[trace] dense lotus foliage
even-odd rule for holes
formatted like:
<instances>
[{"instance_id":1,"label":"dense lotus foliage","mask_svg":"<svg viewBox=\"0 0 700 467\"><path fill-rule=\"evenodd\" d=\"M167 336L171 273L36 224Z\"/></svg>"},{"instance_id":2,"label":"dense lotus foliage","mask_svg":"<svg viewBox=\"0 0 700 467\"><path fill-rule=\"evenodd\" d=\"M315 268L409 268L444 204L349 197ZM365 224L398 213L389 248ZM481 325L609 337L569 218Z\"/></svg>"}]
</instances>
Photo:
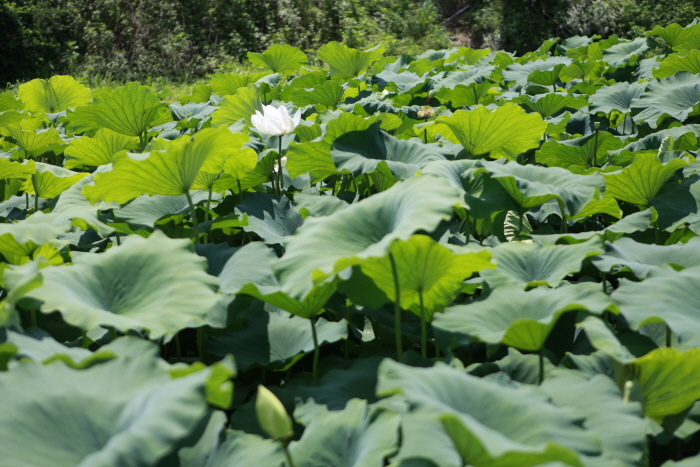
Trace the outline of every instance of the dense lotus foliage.
<instances>
[{"instance_id":1,"label":"dense lotus foliage","mask_svg":"<svg viewBox=\"0 0 700 467\"><path fill-rule=\"evenodd\" d=\"M700 264L700 25L657 27L637 40L580 36L551 40L526 56L460 47L412 56L384 57L382 45L362 52L333 42L317 51L318 67L296 48L279 44L250 59L261 71L243 75L218 73L179 102L167 105L154 90L135 82L116 88L88 89L67 75L24 83L16 95L0 94L0 242L2 289L0 319L0 464L15 467L53 466L211 467L238 466L361 467L695 466L700 462Z\"/></svg>"}]
</instances>

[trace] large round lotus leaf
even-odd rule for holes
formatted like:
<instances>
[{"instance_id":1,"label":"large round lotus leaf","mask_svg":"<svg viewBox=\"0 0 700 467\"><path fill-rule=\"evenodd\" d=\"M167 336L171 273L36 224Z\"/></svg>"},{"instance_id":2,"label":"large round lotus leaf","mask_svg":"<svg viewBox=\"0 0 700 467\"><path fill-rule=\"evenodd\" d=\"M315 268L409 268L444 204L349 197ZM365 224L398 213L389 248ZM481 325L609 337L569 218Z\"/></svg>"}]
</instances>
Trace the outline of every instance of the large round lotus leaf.
<instances>
[{"instance_id":1,"label":"large round lotus leaf","mask_svg":"<svg viewBox=\"0 0 700 467\"><path fill-rule=\"evenodd\" d=\"M622 154L629 153L630 164L634 156L632 153L643 151L652 154L657 155L661 146L662 142L670 136L673 140L673 150L694 150L697 146L697 137L700 136L700 125L690 124L659 131L648 135L638 140L632 142L626 145L620 150L612 151L613 154Z\"/></svg>"},{"instance_id":2,"label":"large round lotus leaf","mask_svg":"<svg viewBox=\"0 0 700 467\"><path fill-rule=\"evenodd\" d=\"M562 93L552 93L535 96L526 95L512 100L512 102L518 103L531 111L537 112L544 118L549 117L558 113L565 109L569 109L576 110L586 106L588 103L585 98L577 98L570 94Z\"/></svg>"},{"instance_id":3,"label":"large round lotus leaf","mask_svg":"<svg viewBox=\"0 0 700 467\"><path fill-rule=\"evenodd\" d=\"M336 41L331 41L318 49L317 58L325 62L329 65L331 76L341 78L352 78L364 72L370 64L379 59L384 54L384 46L380 44L370 49L363 51L348 47Z\"/></svg>"},{"instance_id":4,"label":"large round lotus leaf","mask_svg":"<svg viewBox=\"0 0 700 467\"><path fill-rule=\"evenodd\" d=\"M622 141L606 131L600 131L578 138L559 141L554 140L544 143L541 148L536 154L537 161L550 167L557 167L568 168L572 166L580 166L586 168L593 166L600 166L605 163L609 151L620 149L623 145Z\"/></svg>"},{"instance_id":5,"label":"large round lotus leaf","mask_svg":"<svg viewBox=\"0 0 700 467\"><path fill-rule=\"evenodd\" d=\"M248 52L247 56L251 63L259 67L265 67L270 69L275 73L279 73L291 71L295 71L308 64L308 60L306 54L297 48L286 44L274 44L266 49L262 54Z\"/></svg>"},{"instance_id":6,"label":"large round lotus leaf","mask_svg":"<svg viewBox=\"0 0 700 467\"><path fill-rule=\"evenodd\" d=\"M626 237L618 240L613 243L605 243L605 253L592 259L593 264L601 271L609 272L616 266L623 266L629 268L638 278L643 279L649 275L658 265L669 264L678 269L700 265L700 238L692 238L686 244L666 245L654 245L639 243L630 238Z\"/></svg>"},{"instance_id":7,"label":"large round lotus leaf","mask_svg":"<svg viewBox=\"0 0 700 467\"><path fill-rule=\"evenodd\" d=\"M672 54L668 56L659 64L658 68L652 69L653 77L658 79L674 75L679 72L686 71L695 74L700 73L700 50L692 49L680 54Z\"/></svg>"},{"instance_id":8,"label":"large round lotus leaf","mask_svg":"<svg viewBox=\"0 0 700 467\"><path fill-rule=\"evenodd\" d=\"M153 228L158 220L168 216L182 214L189 214L189 204L184 194L177 196L154 195L154 196L143 195L136 198L130 203L125 206L113 209L114 218L124 220L132 224L145 226ZM190 196L194 204L207 200L208 196L208 192L204 191L191 191ZM220 197L217 193L216 198Z\"/></svg>"},{"instance_id":9,"label":"large round lotus leaf","mask_svg":"<svg viewBox=\"0 0 700 467\"><path fill-rule=\"evenodd\" d=\"M544 285L555 287L559 285L567 275L574 274L580 270L582 261L586 258L602 252L601 241L595 238L584 243L569 245L548 245L537 243L510 242L501 244L492 250L493 262L497 264L496 269L484 269L480 274L491 287L496 287L507 284L514 284L523 288Z\"/></svg>"},{"instance_id":10,"label":"large round lotus leaf","mask_svg":"<svg viewBox=\"0 0 700 467\"><path fill-rule=\"evenodd\" d=\"M25 192L38 195L38 197L47 199L56 197L64 192L71 186L75 184L88 175L87 173L78 173L56 166L50 164L36 162L36 171L31 177L25 181L22 188Z\"/></svg>"},{"instance_id":11,"label":"large round lotus leaf","mask_svg":"<svg viewBox=\"0 0 700 467\"><path fill-rule=\"evenodd\" d=\"M700 349L695 348L682 352L673 348L657 348L630 363L633 365L635 379L639 381L643 389L645 414L661 423L665 416L677 414L689 408L696 400L700 399L700 380L697 369L700 364Z\"/></svg>"},{"instance_id":12,"label":"large round lotus leaf","mask_svg":"<svg viewBox=\"0 0 700 467\"><path fill-rule=\"evenodd\" d=\"M634 62L649 48L649 39L645 38L638 38L629 42L623 42L612 46L604 50L603 51L603 60L609 64L612 67L618 68Z\"/></svg>"},{"instance_id":13,"label":"large round lotus leaf","mask_svg":"<svg viewBox=\"0 0 700 467\"><path fill-rule=\"evenodd\" d=\"M241 148L248 138L241 134L234 134L225 127L204 129L197 133L192 142L187 138L178 139L164 151L153 151L149 153L137 154L122 152L114 156L112 171L96 174L94 185L88 185L83 190L83 194L93 203L99 200L125 203L143 194L175 196L185 194L193 187L200 171L217 174L221 172L229 156L239 153Z\"/></svg>"},{"instance_id":14,"label":"large round lotus leaf","mask_svg":"<svg viewBox=\"0 0 700 467\"><path fill-rule=\"evenodd\" d=\"M483 67L470 67L470 69L466 71L459 71L449 72L441 76L439 75L434 77L433 90L437 91L443 88L454 89L459 85L469 85L482 82L490 76L495 69L495 66L485 66Z\"/></svg>"},{"instance_id":15,"label":"large round lotus leaf","mask_svg":"<svg viewBox=\"0 0 700 467\"><path fill-rule=\"evenodd\" d=\"M408 71L404 71L400 73L396 73L388 70L385 70L373 76L373 83L378 84L382 89L388 86L392 89L394 89L401 94L414 94L420 91L427 82L429 78L427 77L422 77L415 73Z\"/></svg>"},{"instance_id":16,"label":"large round lotus leaf","mask_svg":"<svg viewBox=\"0 0 700 467\"><path fill-rule=\"evenodd\" d=\"M386 465L384 460L396 450L399 437L399 415L380 408L368 407L367 402L359 399L351 399L343 411L331 411L321 410L315 414L306 428L300 440L290 444L290 453L295 465L310 467L380 467ZM300 416L295 413L295 418Z\"/></svg>"},{"instance_id":17,"label":"large round lotus leaf","mask_svg":"<svg viewBox=\"0 0 700 467\"><path fill-rule=\"evenodd\" d=\"M700 24L697 24L694 22L685 27L683 27L676 23L671 24L666 27L662 27L658 25L655 26L650 33L652 35L658 35L663 39L675 50L681 50L697 48L700 44Z\"/></svg>"},{"instance_id":18,"label":"large round lotus leaf","mask_svg":"<svg viewBox=\"0 0 700 467\"><path fill-rule=\"evenodd\" d=\"M389 130L396 127L390 124L388 119L382 119L377 115L371 116L366 119L361 116L346 112L342 112L338 117L331 120L327 123L325 133L322 140L290 144L287 154L288 159L287 167L290 177L294 178L309 172L313 180L320 180L338 172L334 162L330 155L330 151L334 141L346 133L366 130L376 123L380 121L380 129ZM399 118L391 115L400 121Z\"/></svg>"},{"instance_id":19,"label":"large round lotus leaf","mask_svg":"<svg viewBox=\"0 0 700 467\"><path fill-rule=\"evenodd\" d=\"M330 215L349 206L349 203L339 198L330 196L319 196L311 194L306 194L298 192L294 194L294 210L298 212L304 218L309 216L314 217L321 217Z\"/></svg>"},{"instance_id":20,"label":"large round lotus leaf","mask_svg":"<svg viewBox=\"0 0 700 467\"><path fill-rule=\"evenodd\" d=\"M607 321L603 315L602 317L590 316L585 317L581 322L577 323L577 327L584 330L587 337L593 348L617 362L621 364L626 364L635 358L628 348L623 345L613 331ZM618 379L618 374L608 374L619 384L625 382ZM619 377L622 378L623 374L619 371ZM656 344L651 344L654 348ZM634 335L641 337L637 334Z\"/></svg>"},{"instance_id":21,"label":"large round lotus leaf","mask_svg":"<svg viewBox=\"0 0 700 467\"><path fill-rule=\"evenodd\" d=\"M560 369L555 371L542 383L542 390L552 396L552 403L557 406L571 408L577 410L585 417L584 426L597 435L603 445L602 457L592 458L596 463L591 465L603 465L633 467L640 465L646 442L646 425L640 404L624 402L620 390L612 379L602 375L588 376L578 371Z\"/></svg>"},{"instance_id":22,"label":"large round lotus leaf","mask_svg":"<svg viewBox=\"0 0 700 467\"><path fill-rule=\"evenodd\" d=\"M259 97L258 88L252 83L240 88L231 96L225 96L221 106L212 114L212 123L215 125L231 125L238 122L242 119L247 126L251 125L251 118L257 110L263 112L263 107Z\"/></svg>"},{"instance_id":23,"label":"large round lotus leaf","mask_svg":"<svg viewBox=\"0 0 700 467\"><path fill-rule=\"evenodd\" d=\"M679 346L684 349L695 347L700 347L700 317L697 312L697 304L700 299L697 285L700 278L700 267L696 266L680 271L676 271L669 266L660 266L649 273L648 277L642 282L623 281L618 289L612 293L611 298L619 307L620 311L633 329L638 329L648 323L665 323L678 339Z\"/></svg>"},{"instance_id":24,"label":"large round lotus leaf","mask_svg":"<svg viewBox=\"0 0 700 467\"><path fill-rule=\"evenodd\" d=\"M210 371L201 371L172 380L159 360L149 355L138 358L119 358L82 370L74 370L60 362L44 366L31 360L18 365L9 372L0 373L0 387L4 396L0 402L0 409L3 415L0 425L0 457L5 465L16 467L50 466L61 467L111 467L116 465L128 467L149 467L173 450L205 420L209 411L205 391Z\"/></svg>"},{"instance_id":25,"label":"large round lotus leaf","mask_svg":"<svg viewBox=\"0 0 700 467\"><path fill-rule=\"evenodd\" d=\"M53 151L56 153L60 153L65 144L58 133L55 128L49 128L48 130L39 132L26 128L23 121L22 126L15 124L7 125L5 129L15 140L17 145L21 150L20 157L25 158L36 158L49 151Z\"/></svg>"},{"instance_id":26,"label":"large round lotus leaf","mask_svg":"<svg viewBox=\"0 0 700 467\"><path fill-rule=\"evenodd\" d=\"M267 72L260 72L258 73L245 74L225 73L215 73L210 80L210 84L212 91L222 96L233 95L241 88L245 88L252 84L253 84L268 74Z\"/></svg>"},{"instance_id":27,"label":"large round lotus leaf","mask_svg":"<svg viewBox=\"0 0 700 467\"><path fill-rule=\"evenodd\" d=\"M12 94L6 92L4 93L0 93L0 112L4 113L11 110L21 110L25 108L25 104L19 100L15 98Z\"/></svg>"},{"instance_id":28,"label":"large round lotus leaf","mask_svg":"<svg viewBox=\"0 0 700 467\"><path fill-rule=\"evenodd\" d=\"M285 312L269 312L259 309L246 322L246 327L242 330L207 339L207 353L222 358L229 354L233 354L240 369L247 369L254 366L271 366L277 369L286 369L290 367L305 354L314 350L311 320L289 315ZM320 317L315 324L319 344L336 342L347 337L347 325L343 322L330 322Z\"/></svg>"},{"instance_id":29,"label":"large round lotus leaf","mask_svg":"<svg viewBox=\"0 0 700 467\"><path fill-rule=\"evenodd\" d=\"M324 405L330 410L342 410L351 399L356 398L364 399L370 403L376 402L375 388L377 380L377 369L383 357L378 356L371 356L367 358L356 358L349 363L350 367L339 366L326 372L317 382L307 381L296 390L296 396L306 400L312 398L314 403Z\"/></svg>"},{"instance_id":30,"label":"large round lotus leaf","mask_svg":"<svg viewBox=\"0 0 700 467\"><path fill-rule=\"evenodd\" d=\"M3 127L21 123L25 116L16 110L10 110L8 111L0 112L0 126Z\"/></svg>"},{"instance_id":31,"label":"large round lotus leaf","mask_svg":"<svg viewBox=\"0 0 700 467\"><path fill-rule=\"evenodd\" d=\"M456 369L441 365L431 368L414 368L386 359L380 366L377 392L383 396L399 394L422 414L428 413L439 419L465 464L477 467L535 466L551 461L558 461L565 465L582 466L579 453L595 455L600 453L600 443L596 436L580 427L581 416L566 408L558 408L550 403L547 396L537 388L527 387L508 387L473 376Z\"/></svg>"},{"instance_id":32,"label":"large round lotus leaf","mask_svg":"<svg viewBox=\"0 0 700 467\"><path fill-rule=\"evenodd\" d=\"M7 341L13 343L17 348L16 359L27 358L46 364L59 360L63 361L66 365L76 369L84 369L117 358L140 358L147 356L154 358L160 356L160 348L152 342L133 336L123 336L118 338L94 351L78 347L69 347L58 342L45 331L39 328L31 328L24 335L13 331L7 331Z\"/></svg>"},{"instance_id":33,"label":"large round lotus leaf","mask_svg":"<svg viewBox=\"0 0 700 467\"><path fill-rule=\"evenodd\" d=\"M470 111L459 110L449 117L443 116L438 117L434 126L429 130L443 134L450 142L462 144L469 157L474 158L488 156L492 158L503 158L514 159L519 154L538 146L547 126L538 113L528 114L525 110L513 103L507 103L491 112L481 105Z\"/></svg>"},{"instance_id":34,"label":"large round lotus leaf","mask_svg":"<svg viewBox=\"0 0 700 467\"><path fill-rule=\"evenodd\" d=\"M497 287L485 300L466 305L459 305L448 307L443 314L436 315L433 326L442 330L470 335L488 343L501 343L528 351L539 351L562 313L574 310L581 310L600 314L610 305L610 301L597 284L582 283L575 285L564 286L556 289L538 288L525 292L519 287L512 285Z\"/></svg>"},{"instance_id":35,"label":"large round lotus leaf","mask_svg":"<svg viewBox=\"0 0 700 467\"><path fill-rule=\"evenodd\" d=\"M64 151L65 159L64 167L68 169L83 166L98 166L108 164L112 162L112 157L117 153L123 150L135 149L138 145L138 138L122 134L106 128L102 128L96 132L95 136L91 138L86 136L80 138L74 139Z\"/></svg>"},{"instance_id":36,"label":"large round lotus leaf","mask_svg":"<svg viewBox=\"0 0 700 467\"><path fill-rule=\"evenodd\" d=\"M400 140L378 129L380 125L378 121L365 130L346 133L334 141L330 153L338 171L351 173L357 176L361 174L374 172L380 163L384 162L395 177L402 179L413 177L428 162L438 160L444 160L444 156L433 148L416 141Z\"/></svg>"},{"instance_id":37,"label":"large round lotus leaf","mask_svg":"<svg viewBox=\"0 0 700 467\"><path fill-rule=\"evenodd\" d=\"M644 93L638 98L632 100L632 107L633 119L636 123L647 122L651 128L656 128L665 117L669 116L683 122L691 115L699 113L697 105L700 101L700 75L694 75L688 72L680 72L674 75L649 84Z\"/></svg>"},{"instance_id":38,"label":"large round lotus leaf","mask_svg":"<svg viewBox=\"0 0 700 467\"><path fill-rule=\"evenodd\" d=\"M453 443L439 419L427 411L415 411L401 415L401 448L393 459L392 465L403 467L463 467L463 462L459 452L455 448Z\"/></svg>"},{"instance_id":39,"label":"large round lotus leaf","mask_svg":"<svg viewBox=\"0 0 700 467\"><path fill-rule=\"evenodd\" d=\"M597 199L604 186L604 179L600 174L582 175L575 174L566 169L555 167L544 167L532 165L521 165L516 163L502 164L480 160L479 165L501 184L520 207L528 210L553 199L557 200L564 216L575 217L592 199Z\"/></svg>"},{"instance_id":40,"label":"large round lotus leaf","mask_svg":"<svg viewBox=\"0 0 700 467\"><path fill-rule=\"evenodd\" d=\"M462 160L454 160L434 161L427 164L425 166L421 171L421 175L433 175L444 178L448 182L463 192L465 190L465 186L461 176L466 170L473 168L477 161L464 159Z\"/></svg>"},{"instance_id":41,"label":"large round lotus leaf","mask_svg":"<svg viewBox=\"0 0 700 467\"><path fill-rule=\"evenodd\" d=\"M4 253L8 253L21 256L31 256L38 247L47 243L69 230L71 226L70 221L59 215L52 213L47 214L40 211L35 213L19 223L12 223L0 224L0 251Z\"/></svg>"},{"instance_id":42,"label":"large round lotus leaf","mask_svg":"<svg viewBox=\"0 0 700 467\"><path fill-rule=\"evenodd\" d=\"M209 453L205 464L193 462L189 464L183 463L181 458L181 467L229 467L234 465L238 467L248 467L279 466L283 465L285 458L284 453L280 445L272 440L262 438L256 435L245 433L240 431L226 430L224 441L216 440L215 450Z\"/></svg>"},{"instance_id":43,"label":"large round lotus leaf","mask_svg":"<svg viewBox=\"0 0 700 467\"><path fill-rule=\"evenodd\" d=\"M383 256L394 239L405 239L419 230L432 232L442 220L451 217L455 205L459 203L461 198L458 190L449 184L441 183L439 178L431 176L420 176L396 184L392 188L354 204L329 216L316 218L307 218L295 236L287 237L285 244L286 254L272 266L284 291L291 295L302 296L312 288L312 284L321 282L329 276L368 257Z\"/></svg>"},{"instance_id":44,"label":"large round lotus leaf","mask_svg":"<svg viewBox=\"0 0 700 467\"><path fill-rule=\"evenodd\" d=\"M489 260L491 255L486 249L479 252L467 250L458 253L424 235L415 235L404 241L398 239L389 248L388 255L378 258L371 258L360 264L362 272L373 280L376 285L389 297L394 299L396 292L391 256L395 262L398 278L401 302L401 308L409 310L426 321L430 322L434 313L451 304L461 290L465 279L467 279L474 273L494 266Z\"/></svg>"},{"instance_id":45,"label":"large round lotus leaf","mask_svg":"<svg viewBox=\"0 0 700 467\"><path fill-rule=\"evenodd\" d=\"M47 332L37 328L32 328L25 334L8 330L6 336L6 342L13 344L16 348L16 354L13 358L28 358L39 362L46 363L55 360L60 359L74 368L81 368L91 365L96 361L98 362L115 358L114 354L109 355L101 350L94 353L86 349L75 347L68 347L60 343L51 337Z\"/></svg>"},{"instance_id":46,"label":"large round lotus leaf","mask_svg":"<svg viewBox=\"0 0 700 467\"><path fill-rule=\"evenodd\" d=\"M500 183L488 173L480 169L476 165L476 168L470 169L460 174L456 174L460 184L462 184L462 189L466 190L464 196L465 202L471 215L478 219L483 219L491 217L493 213L505 211L517 211L520 206Z\"/></svg>"},{"instance_id":47,"label":"large round lotus leaf","mask_svg":"<svg viewBox=\"0 0 700 467\"><path fill-rule=\"evenodd\" d=\"M83 178L70 187L59 196L52 213L64 218L70 219L73 224L84 230L94 229L100 236L105 237L112 233L114 229L106 224L106 216L102 215L100 211L117 208L120 206L116 203L100 203L93 205L83 196L82 191L83 187L88 184L93 182L95 174L108 170L110 165L100 167L94 172Z\"/></svg>"},{"instance_id":48,"label":"large round lotus leaf","mask_svg":"<svg viewBox=\"0 0 700 467\"><path fill-rule=\"evenodd\" d=\"M328 80L328 72L324 70L316 70L318 71L309 72L293 78L289 80L280 92L280 98L285 101L290 101L292 96L296 90L303 89L310 89L321 85Z\"/></svg>"},{"instance_id":49,"label":"large round lotus leaf","mask_svg":"<svg viewBox=\"0 0 700 467\"><path fill-rule=\"evenodd\" d=\"M516 81L518 85L525 86L528 84L528 76L537 70L542 71L549 71L553 69L558 65L563 64L565 67L573 62L572 58L564 57L549 57L544 60L538 60L532 61L522 64L517 63L508 65L505 71L503 71L503 77L506 82L512 81Z\"/></svg>"},{"instance_id":50,"label":"large round lotus leaf","mask_svg":"<svg viewBox=\"0 0 700 467\"><path fill-rule=\"evenodd\" d=\"M600 77L607 67L605 62L591 58L585 61L575 61L561 71L559 78L561 80L568 83L576 79L581 80L594 80Z\"/></svg>"},{"instance_id":51,"label":"large round lotus leaf","mask_svg":"<svg viewBox=\"0 0 700 467\"><path fill-rule=\"evenodd\" d=\"M319 104L329 107L336 107L342 100L345 90L336 80L328 81L324 81L321 85L317 86L311 90L305 89L296 89L292 95L291 99L294 104L300 107Z\"/></svg>"},{"instance_id":52,"label":"large round lotus leaf","mask_svg":"<svg viewBox=\"0 0 700 467\"><path fill-rule=\"evenodd\" d=\"M262 242L251 242L238 250L225 264L219 276L221 283L221 291L233 294L245 294L253 296L295 315L309 319L318 315L328 300L336 290L336 280L331 280L316 284L301 298L296 298L283 291L271 268L271 264L278 256Z\"/></svg>"},{"instance_id":53,"label":"large round lotus leaf","mask_svg":"<svg viewBox=\"0 0 700 467\"><path fill-rule=\"evenodd\" d=\"M620 82L609 86L603 87L596 91L590 98L591 106L590 110L594 113L601 112L608 114L614 110L624 113L630 113L633 99L640 97L646 88L646 83L634 83Z\"/></svg>"},{"instance_id":54,"label":"large round lotus leaf","mask_svg":"<svg viewBox=\"0 0 700 467\"><path fill-rule=\"evenodd\" d=\"M147 239L137 236L129 236L120 247L113 247L104 253L82 255L76 258L73 265L48 267L41 270L43 281L42 286L29 292L26 296L42 301L41 311L45 313L60 311L65 321L84 330L98 332L100 327L113 327L120 331L145 330L153 340L165 336L167 341L183 328L203 326L206 313L218 302L219 296L213 291L219 283L217 279L206 274L206 260L189 251L190 240L171 240L157 230Z\"/></svg>"},{"instance_id":55,"label":"large round lotus leaf","mask_svg":"<svg viewBox=\"0 0 700 467\"><path fill-rule=\"evenodd\" d=\"M29 160L24 163L17 162L2 158L0 161L0 179L4 180L12 178L15 179L25 179L30 177L36 170L36 166L34 160Z\"/></svg>"},{"instance_id":56,"label":"large round lotus leaf","mask_svg":"<svg viewBox=\"0 0 700 467\"><path fill-rule=\"evenodd\" d=\"M88 104L92 98L90 90L76 81L73 77L64 75L58 75L50 78L48 81L43 79L35 79L27 83L20 85L18 91L18 96L25 104L25 109L35 113L57 113L68 109Z\"/></svg>"},{"instance_id":57,"label":"large round lotus leaf","mask_svg":"<svg viewBox=\"0 0 700 467\"><path fill-rule=\"evenodd\" d=\"M237 212L248 216L248 226L242 228L247 232L254 232L269 244L281 244L286 236L294 234L303 221L302 217L293 208L292 202L284 196L270 195L263 193L254 193L249 195L235 207Z\"/></svg>"},{"instance_id":58,"label":"large round lotus leaf","mask_svg":"<svg viewBox=\"0 0 700 467\"><path fill-rule=\"evenodd\" d=\"M476 82L467 85L459 84L453 89L444 87L435 95L443 102L451 102L453 107L458 108L468 106L474 106L480 104L486 104L492 101L491 95L499 92L492 82L488 81Z\"/></svg>"},{"instance_id":59,"label":"large round lotus leaf","mask_svg":"<svg viewBox=\"0 0 700 467\"><path fill-rule=\"evenodd\" d=\"M457 47L457 51L454 52L449 55L448 60L452 61L456 61L461 64L470 65L474 65L482 59L490 54L491 50L487 48L483 49L473 49L469 47Z\"/></svg>"},{"instance_id":60,"label":"large round lotus leaf","mask_svg":"<svg viewBox=\"0 0 700 467\"><path fill-rule=\"evenodd\" d=\"M617 172L608 173L604 175L606 184L605 196L635 204L645 206L649 204L649 200L657 195L667 180L673 176L676 170L688 164L686 160L678 159L672 159L664 164L655 154L642 153L635 155L631 165Z\"/></svg>"},{"instance_id":61,"label":"large round lotus leaf","mask_svg":"<svg viewBox=\"0 0 700 467\"><path fill-rule=\"evenodd\" d=\"M69 117L70 125L78 132L101 128L107 128L127 136L142 136L147 129L172 120L171 114L167 105L161 102L156 94L148 87L132 82L113 91L103 91L95 94L93 104L80 107Z\"/></svg>"},{"instance_id":62,"label":"large round lotus leaf","mask_svg":"<svg viewBox=\"0 0 700 467\"><path fill-rule=\"evenodd\" d=\"M680 226L686 226L693 232L700 234L700 194L700 176L694 174L680 184L667 185L656 198L649 200L649 205L654 207L658 213L658 227L671 232L675 230Z\"/></svg>"}]
</instances>

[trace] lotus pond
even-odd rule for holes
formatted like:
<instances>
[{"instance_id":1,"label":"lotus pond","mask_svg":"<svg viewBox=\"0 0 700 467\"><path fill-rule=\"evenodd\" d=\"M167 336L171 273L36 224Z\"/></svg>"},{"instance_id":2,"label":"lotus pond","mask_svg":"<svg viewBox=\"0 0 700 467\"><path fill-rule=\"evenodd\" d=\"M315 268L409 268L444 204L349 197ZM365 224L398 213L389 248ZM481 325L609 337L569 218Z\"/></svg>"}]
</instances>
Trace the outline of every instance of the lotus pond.
<instances>
[{"instance_id":1,"label":"lotus pond","mask_svg":"<svg viewBox=\"0 0 700 467\"><path fill-rule=\"evenodd\" d=\"M362 52L333 42L320 48L311 63L303 51L281 44L248 58L262 71L246 75L216 74L179 102L166 105L157 92L136 82L114 88L88 89L66 75L21 84L17 96L0 93L0 242L2 289L0 317L0 465L10 467L210 467L239 466L358 467L700 466L700 247L700 24L659 26L635 40L579 36L549 41L526 55L461 47L409 56L384 56L382 45Z\"/></svg>"}]
</instances>

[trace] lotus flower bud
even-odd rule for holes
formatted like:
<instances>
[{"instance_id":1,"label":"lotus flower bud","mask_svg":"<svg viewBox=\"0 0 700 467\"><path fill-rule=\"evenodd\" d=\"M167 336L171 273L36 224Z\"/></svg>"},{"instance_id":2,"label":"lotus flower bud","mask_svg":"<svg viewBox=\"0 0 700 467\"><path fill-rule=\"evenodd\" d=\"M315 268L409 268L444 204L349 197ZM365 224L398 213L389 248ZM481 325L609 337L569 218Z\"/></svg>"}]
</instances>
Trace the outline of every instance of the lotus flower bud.
<instances>
[{"instance_id":1,"label":"lotus flower bud","mask_svg":"<svg viewBox=\"0 0 700 467\"><path fill-rule=\"evenodd\" d=\"M281 402L273 393L263 386L259 385L255 407L258 422L260 426L272 439L279 440L285 440L293 436L292 425L292 421Z\"/></svg>"}]
</instances>

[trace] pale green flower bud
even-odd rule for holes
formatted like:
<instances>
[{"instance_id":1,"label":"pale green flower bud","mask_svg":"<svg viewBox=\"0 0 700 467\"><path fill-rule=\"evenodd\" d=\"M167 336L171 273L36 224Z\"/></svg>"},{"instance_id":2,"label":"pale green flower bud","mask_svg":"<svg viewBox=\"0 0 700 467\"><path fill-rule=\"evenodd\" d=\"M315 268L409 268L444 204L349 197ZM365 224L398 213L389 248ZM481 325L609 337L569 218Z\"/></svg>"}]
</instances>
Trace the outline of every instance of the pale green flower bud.
<instances>
[{"instance_id":1,"label":"pale green flower bud","mask_svg":"<svg viewBox=\"0 0 700 467\"><path fill-rule=\"evenodd\" d=\"M259 384L256 402L256 413L258 422L260 426L272 439L279 440L285 440L293 436L292 421L281 402L273 393L263 386Z\"/></svg>"}]
</instances>

